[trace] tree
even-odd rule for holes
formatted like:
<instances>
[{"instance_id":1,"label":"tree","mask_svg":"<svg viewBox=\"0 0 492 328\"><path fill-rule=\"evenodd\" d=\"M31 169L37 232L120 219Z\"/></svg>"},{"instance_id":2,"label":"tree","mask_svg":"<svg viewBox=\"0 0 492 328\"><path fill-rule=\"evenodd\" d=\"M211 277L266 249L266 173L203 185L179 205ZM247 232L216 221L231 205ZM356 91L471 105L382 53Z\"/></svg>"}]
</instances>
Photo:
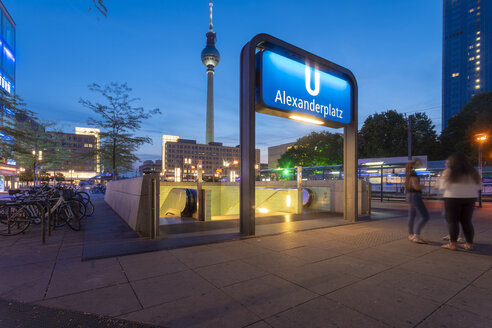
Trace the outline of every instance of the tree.
<instances>
[{"instance_id":1,"label":"tree","mask_svg":"<svg viewBox=\"0 0 492 328\"><path fill-rule=\"evenodd\" d=\"M469 103L467 103L459 113L449 119L447 127L442 132L440 137L442 148L442 155L444 158L457 151L463 152L475 160L478 146L476 145L475 135L479 133L486 133L489 137L489 141L484 144L483 152L485 160L488 159L492 161L492 142L489 142L492 137L492 91L490 92L477 94L472 97Z\"/></svg>"},{"instance_id":2,"label":"tree","mask_svg":"<svg viewBox=\"0 0 492 328\"><path fill-rule=\"evenodd\" d=\"M92 0L94 8L101 14L105 17L107 17L107 14L108 10L106 6L105 5L103 0ZM91 10L91 8L88 9Z\"/></svg>"},{"instance_id":3,"label":"tree","mask_svg":"<svg viewBox=\"0 0 492 328\"><path fill-rule=\"evenodd\" d=\"M299 138L294 146L288 150L280 157L278 166L282 168L291 168L295 166L302 166L306 167L311 166L320 166L341 164L343 156L343 137L339 134L333 134L329 132L312 132L310 135Z\"/></svg>"},{"instance_id":4,"label":"tree","mask_svg":"<svg viewBox=\"0 0 492 328\"><path fill-rule=\"evenodd\" d=\"M98 115L98 118L89 118L87 122L91 126L95 126L101 130L100 135L101 142L100 149L100 157L104 166L112 168L113 179L117 178L119 172L126 172L131 171L133 162L140 159L134 154L142 144L151 143L151 138L136 136L135 134L141 127L142 120L150 118L153 115L160 114L160 110L157 108L147 111L142 107L134 107L133 104L139 98L130 98L129 93L133 90L124 83L117 83L113 82L103 87L95 83L88 86L90 90L100 94L104 100L104 103L94 102L80 98L80 103L91 110Z\"/></svg>"},{"instance_id":5,"label":"tree","mask_svg":"<svg viewBox=\"0 0 492 328\"><path fill-rule=\"evenodd\" d=\"M371 115L365 120L359 134L359 158L404 156L407 152L407 125L404 115L393 110L388 111Z\"/></svg>"},{"instance_id":6,"label":"tree","mask_svg":"<svg viewBox=\"0 0 492 328\"><path fill-rule=\"evenodd\" d=\"M391 157L405 156L408 155L408 119L401 113L399 113L395 110L388 110L388 111L371 115L366 119L359 133L359 157L364 158ZM438 147L438 140L434 125L425 113L416 113L410 117L412 124L412 155L428 155L431 159L436 158L436 150Z\"/></svg>"}]
</instances>

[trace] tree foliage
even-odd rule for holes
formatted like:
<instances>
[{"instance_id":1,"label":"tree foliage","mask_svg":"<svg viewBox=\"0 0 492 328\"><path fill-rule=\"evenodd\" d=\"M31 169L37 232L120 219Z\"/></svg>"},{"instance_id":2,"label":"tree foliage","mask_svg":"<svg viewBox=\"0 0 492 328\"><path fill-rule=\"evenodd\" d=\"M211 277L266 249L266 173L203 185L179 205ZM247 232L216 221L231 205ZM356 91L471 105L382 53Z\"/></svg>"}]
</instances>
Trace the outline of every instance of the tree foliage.
<instances>
[{"instance_id":1,"label":"tree foliage","mask_svg":"<svg viewBox=\"0 0 492 328\"><path fill-rule=\"evenodd\" d=\"M399 113L395 110L389 110L384 112L371 115L366 119L359 133L359 158L366 158L391 157L406 156L408 153L408 119L401 113ZM435 152L438 147L438 141L437 134L430 118L424 113L416 113L410 117L412 124L412 155L428 155L431 160L435 156Z\"/></svg>"},{"instance_id":2,"label":"tree foliage","mask_svg":"<svg viewBox=\"0 0 492 328\"><path fill-rule=\"evenodd\" d=\"M484 159L492 162L492 92L475 94L471 99L469 103L465 105L459 113L449 119L447 127L443 130L440 138L442 147L443 156L444 158L457 151L463 152L472 158L476 158L477 150L478 147L475 139L475 135L481 133L486 133L488 136L488 142L484 143Z\"/></svg>"},{"instance_id":3,"label":"tree foliage","mask_svg":"<svg viewBox=\"0 0 492 328\"><path fill-rule=\"evenodd\" d=\"M343 137L339 134L333 134L329 132L312 132L310 135L299 138L294 146L289 149L282 155L278 161L278 166L282 168L291 168L295 166L302 166L304 167L315 166L334 165L342 163L343 153Z\"/></svg>"},{"instance_id":4,"label":"tree foliage","mask_svg":"<svg viewBox=\"0 0 492 328\"><path fill-rule=\"evenodd\" d=\"M128 87L126 83L117 83L113 82L103 87L95 83L88 86L89 90L97 93L104 99L103 103L80 99L80 103L94 112L97 116L96 118L90 117L87 122L91 126L97 127L101 130L100 135L101 141L100 150L100 157L104 166L111 169L114 179L120 173L132 170L132 163L139 160L135 153L139 147L147 143L152 143L149 137L136 136L136 132L140 130L142 121L149 118L153 115L160 114L160 110L157 108L147 111L142 107L134 107L133 103L139 99L130 97L129 93L133 90Z\"/></svg>"}]
</instances>

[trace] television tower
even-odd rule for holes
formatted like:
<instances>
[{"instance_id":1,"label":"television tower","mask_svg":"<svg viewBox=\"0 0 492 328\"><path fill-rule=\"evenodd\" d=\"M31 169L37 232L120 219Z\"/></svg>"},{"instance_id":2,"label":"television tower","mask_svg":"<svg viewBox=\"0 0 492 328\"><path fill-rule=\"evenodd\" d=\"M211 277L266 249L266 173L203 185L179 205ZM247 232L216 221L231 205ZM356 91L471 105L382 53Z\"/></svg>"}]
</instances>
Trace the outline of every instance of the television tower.
<instances>
[{"instance_id":1,"label":"television tower","mask_svg":"<svg viewBox=\"0 0 492 328\"><path fill-rule=\"evenodd\" d=\"M202 50L201 55L201 59L203 63L207 68L207 103L206 126L206 144L214 141L214 112L213 89L213 83L214 69L218 64L220 60L220 55L218 51L215 47L216 38L216 34L213 30L212 17L212 9L213 5L212 0L210 0L210 19L209 30L206 34L206 47Z\"/></svg>"}]
</instances>

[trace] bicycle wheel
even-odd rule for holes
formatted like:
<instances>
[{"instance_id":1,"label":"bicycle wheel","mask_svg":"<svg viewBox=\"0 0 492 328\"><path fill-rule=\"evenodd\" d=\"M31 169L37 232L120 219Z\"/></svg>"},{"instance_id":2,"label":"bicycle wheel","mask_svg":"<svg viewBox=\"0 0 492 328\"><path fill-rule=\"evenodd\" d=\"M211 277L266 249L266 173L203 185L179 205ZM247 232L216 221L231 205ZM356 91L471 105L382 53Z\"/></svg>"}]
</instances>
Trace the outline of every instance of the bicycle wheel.
<instances>
[{"instance_id":1,"label":"bicycle wheel","mask_svg":"<svg viewBox=\"0 0 492 328\"><path fill-rule=\"evenodd\" d=\"M66 222L72 230L79 231L81 228L81 221L84 216L86 212L86 208L84 204L80 201L76 199L69 199L66 203L62 210L66 216L71 218Z\"/></svg>"},{"instance_id":2,"label":"bicycle wheel","mask_svg":"<svg viewBox=\"0 0 492 328\"><path fill-rule=\"evenodd\" d=\"M0 209L0 234L5 236L10 235L16 235L23 232L30 226L31 222L28 211L26 211L23 207L19 206L2 206Z\"/></svg>"},{"instance_id":3,"label":"bicycle wheel","mask_svg":"<svg viewBox=\"0 0 492 328\"><path fill-rule=\"evenodd\" d=\"M75 195L77 199L81 200L84 204L85 204L90 201L90 195L86 192L81 191L77 191Z\"/></svg>"},{"instance_id":4,"label":"bicycle wheel","mask_svg":"<svg viewBox=\"0 0 492 328\"><path fill-rule=\"evenodd\" d=\"M90 201L84 204L86 207L86 211L85 216L92 216L94 212L95 208L93 203Z\"/></svg>"}]
</instances>

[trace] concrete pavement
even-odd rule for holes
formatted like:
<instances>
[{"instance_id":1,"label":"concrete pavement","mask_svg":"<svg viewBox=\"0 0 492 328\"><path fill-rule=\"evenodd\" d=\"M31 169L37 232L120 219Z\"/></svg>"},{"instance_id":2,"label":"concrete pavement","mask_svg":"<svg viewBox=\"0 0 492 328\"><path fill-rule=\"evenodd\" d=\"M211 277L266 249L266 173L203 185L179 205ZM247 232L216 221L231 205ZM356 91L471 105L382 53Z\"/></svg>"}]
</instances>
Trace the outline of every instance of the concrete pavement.
<instances>
[{"instance_id":1,"label":"concrete pavement","mask_svg":"<svg viewBox=\"0 0 492 328\"><path fill-rule=\"evenodd\" d=\"M0 298L31 303L16 305L33 307L39 312L63 309L73 314L71 322L55 321L48 327L69 327L77 322L95 327L108 327L91 319L94 314L123 320L120 326L139 323L164 327L465 327L492 327L492 207L488 204L474 213L477 252L441 250L441 237L446 234L446 227L437 207L431 206L432 218L422 234L430 243L426 245L413 244L407 240L405 210L405 204L393 204L394 218L326 228L177 249L81 262L84 239L83 232L64 230L56 231L45 246L40 246L40 237L36 226L21 237L0 237ZM0 326L8 327L15 317L16 327L35 327L26 309L26 322L19 324L18 313L0 305Z\"/></svg>"}]
</instances>

